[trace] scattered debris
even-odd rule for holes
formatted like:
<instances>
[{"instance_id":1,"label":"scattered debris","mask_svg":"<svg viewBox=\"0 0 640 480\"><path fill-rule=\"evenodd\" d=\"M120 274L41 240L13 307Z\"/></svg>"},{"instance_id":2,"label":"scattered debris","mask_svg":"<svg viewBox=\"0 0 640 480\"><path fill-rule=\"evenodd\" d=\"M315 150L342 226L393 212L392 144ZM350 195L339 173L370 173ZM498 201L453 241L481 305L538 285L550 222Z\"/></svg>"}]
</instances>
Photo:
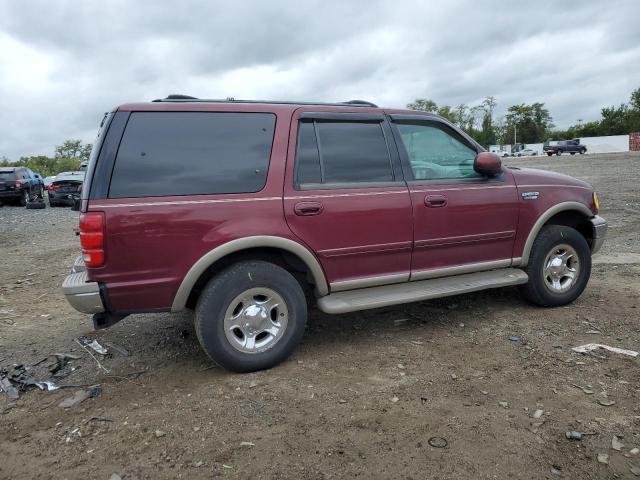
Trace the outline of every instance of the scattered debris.
<instances>
[{"instance_id":1,"label":"scattered debris","mask_svg":"<svg viewBox=\"0 0 640 480\"><path fill-rule=\"evenodd\" d=\"M551 474L557 476L562 476L562 472L561 471L557 466L552 466L551 469Z\"/></svg>"},{"instance_id":2,"label":"scattered debris","mask_svg":"<svg viewBox=\"0 0 640 480\"><path fill-rule=\"evenodd\" d=\"M636 454L640 453L640 449L638 448L633 448L628 452L632 455L638 455Z\"/></svg>"},{"instance_id":3,"label":"scattered debris","mask_svg":"<svg viewBox=\"0 0 640 480\"><path fill-rule=\"evenodd\" d=\"M204 463L203 461L198 461L193 464L193 467L197 468L201 467Z\"/></svg>"},{"instance_id":4,"label":"scattered debris","mask_svg":"<svg viewBox=\"0 0 640 480\"><path fill-rule=\"evenodd\" d=\"M400 318L402 319L398 319L394 320L394 326L398 326L404 324L408 321L408 318Z\"/></svg>"},{"instance_id":5,"label":"scattered debris","mask_svg":"<svg viewBox=\"0 0 640 480\"><path fill-rule=\"evenodd\" d=\"M78 390L74 395L63 400L59 405L60 408L65 408L65 409L74 407L78 405L87 399L91 396L89 390Z\"/></svg>"},{"instance_id":6,"label":"scattered debris","mask_svg":"<svg viewBox=\"0 0 640 480\"><path fill-rule=\"evenodd\" d=\"M631 466L630 468L630 472L635 476L640 476L640 467L636 466Z\"/></svg>"},{"instance_id":7,"label":"scattered debris","mask_svg":"<svg viewBox=\"0 0 640 480\"><path fill-rule=\"evenodd\" d=\"M612 438L611 443L611 447L612 449L617 451L621 451L624 446L624 445L620 440L618 436L614 435Z\"/></svg>"},{"instance_id":8,"label":"scattered debris","mask_svg":"<svg viewBox=\"0 0 640 480\"><path fill-rule=\"evenodd\" d=\"M632 350L622 349L617 347L613 347L602 344L591 343L580 346L571 348L573 351L579 353L585 353L601 348L612 352L634 357L638 356L640 354L637 352Z\"/></svg>"},{"instance_id":9,"label":"scattered debris","mask_svg":"<svg viewBox=\"0 0 640 480\"><path fill-rule=\"evenodd\" d=\"M544 413L544 410L540 409L538 409L532 414L532 418L538 419L541 418Z\"/></svg>"},{"instance_id":10,"label":"scattered debris","mask_svg":"<svg viewBox=\"0 0 640 480\"><path fill-rule=\"evenodd\" d=\"M452 373L451 376L452 380L456 380L458 378L456 374L454 373Z\"/></svg>"},{"instance_id":11,"label":"scattered debris","mask_svg":"<svg viewBox=\"0 0 640 480\"><path fill-rule=\"evenodd\" d=\"M584 333L588 334L601 334L601 332L597 330L589 330Z\"/></svg>"},{"instance_id":12,"label":"scattered debris","mask_svg":"<svg viewBox=\"0 0 640 480\"><path fill-rule=\"evenodd\" d=\"M127 350L123 347L116 344L111 343L107 342L103 342L104 345L117 352L121 355L126 357L130 356L130 354L128 350Z\"/></svg>"},{"instance_id":13,"label":"scattered debris","mask_svg":"<svg viewBox=\"0 0 640 480\"><path fill-rule=\"evenodd\" d=\"M566 438L570 440L582 440L583 436L583 433L576 431L567 431L565 434Z\"/></svg>"},{"instance_id":14,"label":"scattered debris","mask_svg":"<svg viewBox=\"0 0 640 480\"><path fill-rule=\"evenodd\" d=\"M344 399L340 399L339 398L338 403L342 404L346 404L347 402L348 401Z\"/></svg>"},{"instance_id":15,"label":"scattered debris","mask_svg":"<svg viewBox=\"0 0 640 480\"><path fill-rule=\"evenodd\" d=\"M397 396L392 397L390 400L392 401L390 402L396 403L400 400L399 399Z\"/></svg>"},{"instance_id":16,"label":"scattered debris","mask_svg":"<svg viewBox=\"0 0 640 480\"><path fill-rule=\"evenodd\" d=\"M448 446L448 442L445 438L441 437L433 437L429 438L428 443L429 445L435 448L444 448Z\"/></svg>"},{"instance_id":17,"label":"scattered debris","mask_svg":"<svg viewBox=\"0 0 640 480\"><path fill-rule=\"evenodd\" d=\"M155 430L154 434L156 438L160 438L165 436L166 434L167 433L161 430Z\"/></svg>"},{"instance_id":18,"label":"scattered debris","mask_svg":"<svg viewBox=\"0 0 640 480\"><path fill-rule=\"evenodd\" d=\"M100 362L95 356L89 349L88 346L83 344L79 339L75 339L76 343L77 343L94 359L98 366L100 368L106 372L109 375L110 371L100 363ZM81 338L87 338L85 337L78 337ZM102 347L100 346L100 348L104 348ZM106 348L104 351L106 352Z\"/></svg>"},{"instance_id":19,"label":"scattered debris","mask_svg":"<svg viewBox=\"0 0 640 480\"><path fill-rule=\"evenodd\" d=\"M570 384L573 386L581 390L586 394L593 394L594 392L594 391L586 387L590 387L592 386L588 385L585 387L575 384Z\"/></svg>"},{"instance_id":20,"label":"scattered debris","mask_svg":"<svg viewBox=\"0 0 640 480\"><path fill-rule=\"evenodd\" d=\"M11 383L8 378L2 378L0 381L0 390L6 393L10 399L15 400L19 399L19 393L17 389Z\"/></svg>"},{"instance_id":21,"label":"scattered debris","mask_svg":"<svg viewBox=\"0 0 640 480\"><path fill-rule=\"evenodd\" d=\"M521 337L519 336L517 336L513 335L515 336L510 336L509 340L513 342L517 342L521 341Z\"/></svg>"},{"instance_id":22,"label":"scattered debris","mask_svg":"<svg viewBox=\"0 0 640 480\"><path fill-rule=\"evenodd\" d=\"M82 344L80 345L86 346L92 349L96 352L102 355L108 355L108 350L101 345L97 340L92 339L85 336L79 336L78 341Z\"/></svg>"},{"instance_id":23,"label":"scattered debris","mask_svg":"<svg viewBox=\"0 0 640 480\"><path fill-rule=\"evenodd\" d=\"M35 382L35 385L42 390L47 391L54 391L59 389L60 387L59 385L53 382L49 381L42 381L40 382Z\"/></svg>"},{"instance_id":24,"label":"scattered debris","mask_svg":"<svg viewBox=\"0 0 640 480\"><path fill-rule=\"evenodd\" d=\"M498 402L501 407L505 408L505 409L509 407L509 403L505 401L502 401Z\"/></svg>"},{"instance_id":25,"label":"scattered debris","mask_svg":"<svg viewBox=\"0 0 640 480\"><path fill-rule=\"evenodd\" d=\"M615 404L616 402L612 400L604 399L599 398L598 401L599 404L603 406L611 406Z\"/></svg>"},{"instance_id":26,"label":"scattered debris","mask_svg":"<svg viewBox=\"0 0 640 480\"><path fill-rule=\"evenodd\" d=\"M102 395L102 387L98 385L94 385L89 388L89 393L90 397L98 397Z\"/></svg>"},{"instance_id":27,"label":"scattered debris","mask_svg":"<svg viewBox=\"0 0 640 480\"><path fill-rule=\"evenodd\" d=\"M256 381L252 380L249 384L249 388L254 388L258 386L258 383Z\"/></svg>"},{"instance_id":28,"label":"scattered debris","mask_svg":"<svg viewBox=\"0 0 640 480\"><path fill-rule=\"evenodd\" d=\"M597 461L602 464L608 464L609 462L609 455L605 453L598 453L597 456Z\"/></svg>"},{"instance_id":29,"label":"scattered debris","mask_svg":"<svg viewBox=\"0 0 640 480\"><path fill-rule=\"evenodd\" d=\"M251 442L246 441L242 441L240 444L240 446L246 446L251 447L255 446L255 444Z\"/></svg>"},{"instance_id":30,"label":"scattered debris","mask_svg":"<svg viewBox=\"0 0 640 480\"><path fill-rule=\"evenodd\" d=\"M122 477L116 473L114 473L110 476L109 480L122 480Z\"/></svg>"}]
</instances>

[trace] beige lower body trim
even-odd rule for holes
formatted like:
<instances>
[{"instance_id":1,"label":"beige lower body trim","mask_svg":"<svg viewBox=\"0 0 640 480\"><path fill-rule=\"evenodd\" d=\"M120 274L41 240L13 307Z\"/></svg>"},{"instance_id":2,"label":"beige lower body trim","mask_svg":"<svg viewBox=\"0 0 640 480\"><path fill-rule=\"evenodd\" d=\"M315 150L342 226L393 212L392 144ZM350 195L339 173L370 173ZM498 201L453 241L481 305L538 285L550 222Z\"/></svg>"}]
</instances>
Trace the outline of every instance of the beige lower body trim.
<instances>
[{"instance_id":1,"label":"beige lower body trim","mask_svg":"<svg viewBox=\"0 0 640 480\"><path fill-rule=\"evenodd\" d=\"M482 262L461 265L450 267L434 269L412 272L410 280L414 281L438 278L476 272L509 267L513 263L511 258L494 261Z\"/></svg>"},{"instance_id":2,"label":"beige lower body trim","mask_svg":"<svg viewBox=\"0 0 640 480\"><path fill-rule=\"evenodd\" d=\"M362 288L366 288L375 286L407 282L409 281L410 273L406 271L405 273L381 276L360 278L334 282L330 284L331 291L334 292L357 289Z\"/></svg>"}]
</instances>

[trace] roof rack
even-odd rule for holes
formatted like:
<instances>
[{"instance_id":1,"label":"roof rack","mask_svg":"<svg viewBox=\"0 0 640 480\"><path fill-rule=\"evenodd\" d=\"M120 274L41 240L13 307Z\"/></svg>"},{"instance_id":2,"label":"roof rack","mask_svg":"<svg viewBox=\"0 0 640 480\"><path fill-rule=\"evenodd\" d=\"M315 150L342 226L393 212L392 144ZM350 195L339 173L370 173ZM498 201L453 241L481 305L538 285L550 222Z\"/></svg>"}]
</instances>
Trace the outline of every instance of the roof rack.
<instances>
[{"instance_id":1,"label":"roof rack","mask_svg":"<svg viewBox=\"0 0 640 480\"><path fill-rule=\"evenodd\" d=\"M248 100L236 99L232 97L228 97L225 99L201 99L192 96L180 94L171 94L165 98L152 100L152 102L192 102L215 103L246 103L251 104L255 103L268 104L310 105L341 106L368 107L378 108L378 106L374 103L362 100L351 100L343 102L309 102L287 101L261 100Z\"/></svg>"}]
</instances>

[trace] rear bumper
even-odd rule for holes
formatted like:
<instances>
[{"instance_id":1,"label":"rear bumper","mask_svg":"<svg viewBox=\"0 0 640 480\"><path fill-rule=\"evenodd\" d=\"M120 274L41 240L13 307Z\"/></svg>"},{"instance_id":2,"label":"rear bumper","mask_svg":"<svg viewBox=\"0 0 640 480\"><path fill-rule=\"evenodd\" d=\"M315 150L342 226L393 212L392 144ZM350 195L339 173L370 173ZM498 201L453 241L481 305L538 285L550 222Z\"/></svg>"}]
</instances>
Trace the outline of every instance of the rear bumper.
<instances>
[{"instance_id":1,"label":"rear bumper","mask_svg":"<svg viewBox=\"0 0 640 480\"><path fill-rule=\"evenodd\" d=\"M81 256L75 262L71 272L65 279L63 283L62 288L67 300L74 309L80 312L88 314L92 314L104 312L105 308L100 293L98 283L88 281L87 272L82 263Z\"/></svg>"},{"instance_id":2,"label":"rear bumper","mask_svg":"<svg viewBox=\"0 0 640 480\"><path fill-rule=\"evenodd\" d=\"M603 244L606 236L607 230L607 223L605 219L597 215L589 219L592 225L593 233L592 254L598 253Z\"/></svg>"}]
</instances>

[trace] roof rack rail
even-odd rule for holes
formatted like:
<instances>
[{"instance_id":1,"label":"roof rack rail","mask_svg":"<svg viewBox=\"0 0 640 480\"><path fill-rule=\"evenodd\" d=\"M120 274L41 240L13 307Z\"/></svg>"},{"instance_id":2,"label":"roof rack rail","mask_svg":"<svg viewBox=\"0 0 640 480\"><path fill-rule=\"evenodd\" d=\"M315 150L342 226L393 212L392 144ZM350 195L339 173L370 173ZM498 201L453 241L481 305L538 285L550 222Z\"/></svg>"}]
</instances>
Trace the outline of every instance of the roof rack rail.
<instances>
[{"instance_id":1,"label":"roof rack rail","mask_svg":"<svg viewBox=\"0 0 640 480\"><path fill-rule=\"evenodd\" d=\"M367 106L371 107L378 108L378 105L368 101L355 99L356 100L351 100L343 102L341 102L348 105L361 106Z\"/></svg>"},{"instance_id":2,"label":"roof rack rail","mask_svg":"<svg viewBox=\"0 0 640 480\"><path fill-rule=\"evenodd\" d=\"M188 95L176 94L171 94L165 98L152 100L152 102L192 102L215 103L247 103L278 104L301 105L315 105L338 106L369 107L378 108L378 106L374 103L362 100L351 100L343 102L313 102L262 100L249 100L237 99L233 97L228 97L225 99L202 99Z\"/></svg>"}]
</instances>

